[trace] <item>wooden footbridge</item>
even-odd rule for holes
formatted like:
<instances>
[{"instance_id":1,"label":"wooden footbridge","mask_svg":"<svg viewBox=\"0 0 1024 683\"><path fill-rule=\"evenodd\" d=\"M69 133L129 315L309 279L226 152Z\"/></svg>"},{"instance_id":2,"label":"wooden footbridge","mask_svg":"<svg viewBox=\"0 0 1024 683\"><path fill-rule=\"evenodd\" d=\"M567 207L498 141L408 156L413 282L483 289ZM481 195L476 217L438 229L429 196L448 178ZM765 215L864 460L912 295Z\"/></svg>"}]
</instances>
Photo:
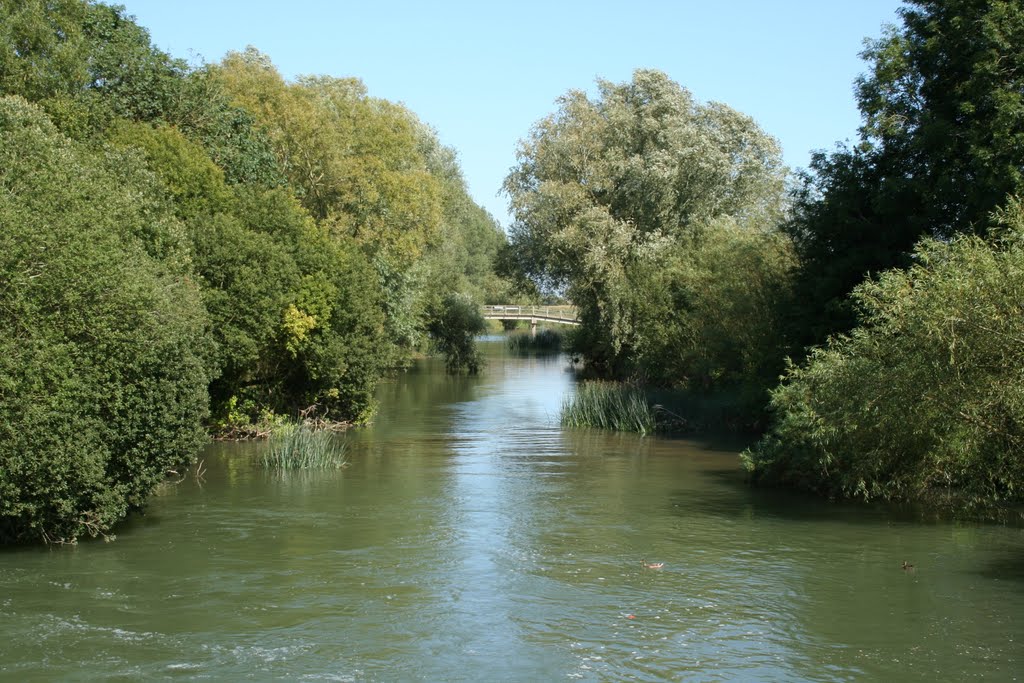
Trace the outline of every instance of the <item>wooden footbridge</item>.
<instances>
[{"instance_id":1,"label":"wooden footbridge","mask_svg":"<svg viewBox=\"0 0 1024 683\"><path fill-rule=\"evenodd\" d=\"M574 306L531 306L509 305L486 305L481 308L481 313L485 319L507 320L529 320L531 334L535 334L538 322L546 322L567 325L579 325L578 312Z\"/></svg>"}]
</instances>

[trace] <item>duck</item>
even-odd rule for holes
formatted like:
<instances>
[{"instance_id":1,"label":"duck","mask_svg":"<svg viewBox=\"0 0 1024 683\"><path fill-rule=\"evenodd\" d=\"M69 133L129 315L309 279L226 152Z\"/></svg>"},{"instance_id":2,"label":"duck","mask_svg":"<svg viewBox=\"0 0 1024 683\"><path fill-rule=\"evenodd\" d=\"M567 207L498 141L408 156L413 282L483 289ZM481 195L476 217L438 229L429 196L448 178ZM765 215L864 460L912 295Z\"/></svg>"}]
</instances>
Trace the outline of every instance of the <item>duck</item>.
<instances>
[{"instance_id":1,"label":"duck","mask_svg":"<svg viewBox=\"0 0 1024 683\"><path fill-rule=\"evenodd\" d=\"M656 562L648 563L645 558L642 561L642 566L646 569L660 569L664 567L664 562Z\"/></svg>"},{"instance_id":2,"label":"duck","mask_svg":"<svg viewBox=\"0 0 1024 683\"><path fill-rule=\"evenodd\" d=\"M902 563L901 569L905 571L912 571L915 569L915 565L908 563L905 559Z\"/></svg>"}]
</instances>

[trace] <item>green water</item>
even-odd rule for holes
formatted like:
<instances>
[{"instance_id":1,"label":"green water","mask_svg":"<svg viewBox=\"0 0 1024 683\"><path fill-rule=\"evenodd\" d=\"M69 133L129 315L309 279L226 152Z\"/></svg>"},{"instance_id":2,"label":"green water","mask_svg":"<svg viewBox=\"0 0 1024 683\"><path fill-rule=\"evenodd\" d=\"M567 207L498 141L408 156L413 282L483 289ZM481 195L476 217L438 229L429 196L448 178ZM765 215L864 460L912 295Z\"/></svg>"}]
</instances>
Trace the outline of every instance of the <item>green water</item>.
<instances>
[{"instance_id":1,"label":"green water","mask_svg":"<svg viewBox=\"0 0 1024 683\"><path fill-rule=\"evenodd\" d=\"M213 444L203 454L204 476L191 476L156 497L145 515L126 522L114 543L92 542L70 548L0 551L0 679L18 681L81 680L582 681L1024 680L1024 531L1000 526L927 523L885 508L833 505L785 493L749 490L738 475L737 443L688 441L566 430L557 426L557 409L572 383L563 359L507 358L495 340L487 372L479 378L449 378L435 363L425 363L381 387L379 417L371 428L349 434L349 468L325 473L271 474L253 467L259 444ZM666 563L661 570L644 569L641 560ZM900 570L903 559L917 565L913 573Z\"/></svg>"}]
</instances>

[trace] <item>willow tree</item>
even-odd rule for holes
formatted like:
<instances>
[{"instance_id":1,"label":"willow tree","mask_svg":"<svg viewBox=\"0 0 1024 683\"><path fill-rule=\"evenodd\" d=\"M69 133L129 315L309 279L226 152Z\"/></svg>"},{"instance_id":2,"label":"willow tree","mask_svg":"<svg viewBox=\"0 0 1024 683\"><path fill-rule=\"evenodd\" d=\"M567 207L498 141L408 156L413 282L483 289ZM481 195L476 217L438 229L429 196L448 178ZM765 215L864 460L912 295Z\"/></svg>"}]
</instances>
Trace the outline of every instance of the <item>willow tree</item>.
<instances>
[{"instance_id":1,"label":"willow tree","mask_svg":"<svg viewBox=\"0 0 1024 683\"><path fill-rule=\"evenodd\" d=\"M708 226L727 218L740 230L766 235L784 211L784 170L777 143L750 118L720 103L699 104L688 91L658 71L638 70L629 83L598 82L598 95L592 99L581 91L570 91L558 101L558 110L538 123L518 150L518 162L504 182L515 220L510 238L522 270L550 288L563 289L580 308L584 326L581 334L589 360L612 374L637 373L636 352L650 345L645 337L648 320L689 314L673 307L652 311L644 291L653 275L673 261L684 260L706 239L728 239L733 230L707 231ZM777 248L776 242L768 241L765 249Z\"/></svg>"}]
</instances>

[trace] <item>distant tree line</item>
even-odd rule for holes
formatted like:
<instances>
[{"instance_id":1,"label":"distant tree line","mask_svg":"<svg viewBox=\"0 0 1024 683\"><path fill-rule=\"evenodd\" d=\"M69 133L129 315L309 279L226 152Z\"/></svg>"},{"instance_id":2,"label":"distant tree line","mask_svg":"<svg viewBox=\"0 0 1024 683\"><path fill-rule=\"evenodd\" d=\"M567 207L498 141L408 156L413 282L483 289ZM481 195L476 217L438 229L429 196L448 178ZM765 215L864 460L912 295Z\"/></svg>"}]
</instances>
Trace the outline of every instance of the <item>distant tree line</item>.
<instances>
[{"instance_id":1,"label":"distant tree line","mask_svg":"<svg viewBox=\"0 0 1024 683\"><path fill-rule=\"evenodd\" d=\"M1020 350L1024 335L1024 208L1024 6L1015 0L909 0L900 11L902 26L889 28L863 52L870 69L855 85L863 122L856 143L815 154L810 168L792 179L783 168L777 146L750 118L716 103L702 104L660 72L639 70L627 84L599 83L596 98L571 90L523 142L505 185L515 218L510 239L520 260L512 267L546 288L565 291L580 308L583 324L573 343L595 375L730 399L729 420L767 433L744 457L755 481L791 484L835 497L948 500L965 507L1021 500L1024 483L1024 377Z\"/></svg>"},{"instance_id":2,"label":"distant tree line","mask_svg":"<svg viewBox=\"0 0 1024 683\"><path fill-rule=\"evenodd\" d=\"M165 473L193 459L207 429L240 430L264 418L305 410L325 419L358 423L372 415L374 387L383 374L426 345L453 302L497 300L507 297L509 283L494 274L492 264L506 240L493 218L470 199L454 153L404 106L371 97L359 80L314 76L286 82L266 56L253 49L227 55L219 63L194 66L154 48L147 32L120 8L84 0L0 0L0 400L0 541L64 541L105 533L130 510L141 506Z\"/></svg>"}]
</instances>

